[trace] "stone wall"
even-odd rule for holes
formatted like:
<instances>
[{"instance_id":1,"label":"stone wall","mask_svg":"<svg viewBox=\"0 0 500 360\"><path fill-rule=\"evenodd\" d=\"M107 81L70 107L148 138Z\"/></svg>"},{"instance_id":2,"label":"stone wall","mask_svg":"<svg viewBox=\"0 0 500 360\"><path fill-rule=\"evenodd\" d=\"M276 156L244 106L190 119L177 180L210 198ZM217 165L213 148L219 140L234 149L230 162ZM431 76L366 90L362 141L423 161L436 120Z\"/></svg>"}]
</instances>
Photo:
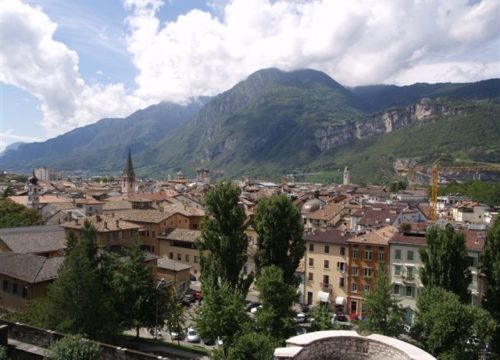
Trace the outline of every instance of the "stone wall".
<instances>
[{"instance_id":1,"label":"stone wall","mask_svg":"<svg viewBox=\"0 0 500 360\"><path fill-rule=\"evenodd\" d=\"M436 360L431 355L412 345L394 338L378 335L371 335L367 337L363 337L353 331L320 331L294 337L287 340L287 348L277 348L274 356L278 359L309 360L418 360Z\"/></svg>"},{"instance_id":2,"label":"stone wall","mask_svg":"<svg viewBox=\"0 0 500 360\"><path fill-rule=\"evenodd\" d=\"M8 339L46 349L54 342L65 336L63 334L52 331L34 327L23 324L0 320L0 325L8 325ZM105 360L165 360L169 358L144 353L132 350L101 343L98 343L101 351L100 359ZM15 346L12 341L9 341L9 352L16 353L15 359L27 359L38 360L41 356L34 354L28 354L25 350L19 349L16 351Z\"/></svg>"}]
</instances>

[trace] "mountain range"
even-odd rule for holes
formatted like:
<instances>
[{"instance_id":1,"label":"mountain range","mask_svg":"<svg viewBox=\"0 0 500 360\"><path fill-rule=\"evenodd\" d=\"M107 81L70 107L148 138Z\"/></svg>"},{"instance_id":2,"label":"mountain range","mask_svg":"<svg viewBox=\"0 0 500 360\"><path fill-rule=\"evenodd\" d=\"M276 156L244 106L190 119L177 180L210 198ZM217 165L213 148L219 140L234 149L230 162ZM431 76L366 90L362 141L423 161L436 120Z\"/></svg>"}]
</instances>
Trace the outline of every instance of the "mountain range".
<instances>
[{"instance_id":1,"label":"mountain range","mask_svg":"<svg viewBox=\"0 0 500 360\"><path fill-rule=\"evenodd\" d=\"M22 144L0 155L0 170L27 172L33 167L48 166L63 170L86 170L98 174L118 174L124 166L128 148L132 149L136 171L139 175L163 178L180 170L191 176L197 167L206 167L219 176L263 176L279 179L283 174L296 173L316 174L316 179L324 181L340 181L341 169L350 166L354 182L383 182L395 176L395 167L431 162L439 157L455 161L500 162L500 78L465 84L416 84L409 86L378 85L349 88L343 86L322 72L308 69L286 72L272 68L257 71L227 91L212 98L199 99L185 106L164 102L134 113L125 119L105 119L40 143Z\"/></svg>"}]
</instances>

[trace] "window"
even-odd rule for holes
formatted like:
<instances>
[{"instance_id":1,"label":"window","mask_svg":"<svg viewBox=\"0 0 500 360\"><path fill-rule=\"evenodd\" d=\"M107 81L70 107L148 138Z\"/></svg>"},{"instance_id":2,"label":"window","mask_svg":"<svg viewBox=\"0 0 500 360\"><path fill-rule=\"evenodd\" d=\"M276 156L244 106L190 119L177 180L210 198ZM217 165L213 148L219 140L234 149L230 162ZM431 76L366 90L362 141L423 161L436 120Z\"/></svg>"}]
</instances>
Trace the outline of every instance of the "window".
<instances>
[{"instance_id":1,"label":"window","mask_svg":"<svg viewBox=\"0 0 500 360\"><path fill-rule=\"evenodd\" d=\"M341 256L345 256L346 252L345 251L345 247L340 247L340 254Z\"/></svg>"},{"instance_id":2,"label":"window","mask_svg":"<svg viewBox=\"0 0 500 360\"><path fill-rule=\"evenodd\" d=\"M329 276L327 275L323 275L323 285L324 287L328 287L329 285Z\"/></svg>"},{"instance_id":3,"label":"window","mask_svg":"<svg viewBox=\"0 0 500 360\"><path fill-rule=\"evenodd\" d=\"M412 260L410 261L414 260L414 252L412 250L408 250L407 253L407 260Z\"/></svg>"},{"instance_id":4,"label":"window","mask_svg":"<svg viewBox=\"0 0 500 360\"><path fill-rule=\"evenodd\" d=\"M18 285L17 283L13 283L12 289L12 293L16 295L17 295L18 289Z\"/></svg>"},{"instance_id":5,"label":"window","mask_svg":"<svg viewBox=\"0 0 500 360\"><path fill-rule=\"evenodd\" d=\"M309 265L310 267L314 267L314 259L313 258L309 258Z\"/></svg>"},{"instance_id":6,"label":"window","mask_svg":"<svg viewBox=\"0 0 500 360\"><path fill-rule=\"evenodd\" d=\"M379 250L378 255L378 261L383 262L385 258L385 256L384 252L380 252Z\"/></svg>"},{"instance_id":7,"label":"window","mask_svg":"<svg viewBox=\"0 0 500 360\"><path fill-rule=\"evenodd\" d=\"M358 283L352 283L351 290L353 292L357 292L358 285L356 284Z\"/></svg>"},{"instance_id":8,"label":"window","mask_svg":"<svg viewBox=\"0 0 500 360\"><path fill-rule=\"evenodd\" d=\"M324 267L325 269L329 269L329 260L324 260Z\"/></svg>"},{"instance_id":9,"label":"window","mask_svg":"<svg viewBox=\"0 0 500 360\"><path fill-rule=\"evenodd\" d=\"M400 294L400 285L398 284L394 284L393 287L393 294L398 295Z\"/></svg>"},{"instance_id":10,"label":"window","mask_svg":"<svg viewBox=\"0 0 500 360\"><path fill-rule=\"evenodd\" d=\"M364 268L364 276L367 277L371 277L372 275L372 269L370 268Z\"/></svg>"},{"instance_id":11,"label":"window","mask_svg":"<svg viewBox=\"0 0 500 360\"><path fill-rule=\"evenodd\" d=\"M405 289L405 296L409 297L413 297L413 287L411 286L406 286Z\"/></svg>"},{"instance_id":12,"label":"window","mask_svg":"<svg viewBox=\"0 0 500 360\"><path fill-rule=\"evenodd\" d=\"M394 268L394 275L397 276L401 276L401 266L399 265L395 265Z\"/></svg>"},{"instance_id":13,"label":"window","mask_svg":"<svg viewBox=\"0 0 500 360\"><path fill-rule=\"evenodd\" d=\"M314 244L309 244L309 251L313 252L314 250Z\"/></svg>"},{"instance_id":14,"label":"window","mask_svg":"<svg viewBox=\"0 0 500 360\"><path fill-rule=\"evenodd\" d=\"M470 256L467 258L468 266L473 267L474 267L476 262L475 263L475 258Z\"/></svg>"},{"instance_id":15,"label":"window","mask_svg":"<svg viewBox=\"0 0 500 360\"><path fill-rule=\"evenodd\" d=\"M8 291L8 280L3 280L3 291L6 291L4 292Z\"/></svg>"},{"instance_id":16,"label":"window","mask_svg":"<svg viewBox=\"0 0 500 360\"><path fill-rule=\"evenodd\" d=\"M182 256L179 252L177 255L177 259L179 262L180 260L181 262Z\"/></svg>"},{"instance_id":17,"label":"window","mask_svg":"<svg viewBox=\"0 0 500 360\"><path fill-rule=\"evenodd\" d=\"M308 279L309 281L313 281L313 274L314 273L310 272L308 274Z\"/></svg>"},{"instance_id":18,"label":"window","mask_svg":"<svg viewBox=\"0 0 500 360\"><path fill-rule=\"evenodd\" d=\"M171 251L169 254L169 258L172 259L173 259L173 254Z\"/></svg>"},{"instance_id":19,"label":"window","mask_svg":"<svg viewBox=\"0 0 500 360\"><path fill-rule=\"evenodd\" d=\"M372 260L372 252L373 251L366 249L364 254L365 256L364 255L365 260Z\"/></svg>"},{"instance_id":20,"label":"window","mask_svg":"<svg viewBox=\"0 0 500 360\"><path fill-rule=\"evenodd\" d=\"M185 261L188 262L190 261L190 257L187 253L185 256Z\"/></svg>"},{"instance_id":21,"label":"window","mask_svg":"<svg viewBox=\"0 0 500 360\"><path fill-rule=\"evenodd\" d=\"M401 251L400 249L396 249L395 252L395 259L401 259Z\"/></svg>"},{"instance_id":22,"label":"window","mask_svg":"<svg viewBox=\"0 0 500 360\"><path fill-rule=\"evenodd\" d=\"M364 292L369 292L370 290L370 285L366 284L365 286L364 284Z\"/></svg>"},{"instance_id":23,"label":"window","mask_svg":"<svg viewBox=\"0 0 500 360\"><path fill-rule=\"evenodd\" d=\"M414 277L414 267L408 266L406 270L407 270L407 278L408 280L412 280Z\"/></svg>"},{"instance_id":24,"label":"window","mask_svg":"<svg viewBox=\"0 0 500 360\"><path fill-rule=\"evenodd\" d=\"M194 256L194 263L198 263L198 261L199 257L198 256Z\"/></svg>"},{"instance_id":25,"label":"window","mask_svg":"<svg viewBox=\"0 0 500 360\"><path fill-rule=\"evenodd\" d=\"M22 291L22 296L23 298L27 298L28 296L28 288L27 286L23 286Z\"/></svg>"},{"instance_id":26,"label":"window","mask_svg":"<svg viewBox=\"0 0 500 360\"><path fill-rule=\"evenodd\" d=\"M352 269L352 276L358 276L358 268L357 266L353 266Z\"/></svg>"},{"instance_id":27,"label":"window","mask_svg":"<svg viewBox=\"0 0 500 360\"><path fill-rule=\"evenodd\" d=\"M324 251L325 253L329 253L330 251L330 249L328 245L325 245L324 247Z\"/></svg>"},{"instance_id":28,"label":"window","mask_svg":"<svg viewBox=\"0 0 500 360\"><path fill-rule=\"evenodd\" d=\"M155 231L152 231L152 237L155 237Z\"/></svg>"},{"instance_id":29,"label":"window","mask_svg":"<svg viewBox=\"0 0 500 360\"><path fill-rule=\"evenodd\" d=\"M353 249L353 259L358 259L359 257L359 250L357 249Z\"/></svg>"},{"instance_id":30,"label":"window","mask_svg":"<svg viewBox=\"0 0 500 360\"><path fill-rule=\"evenodd\" d=\"M339 287L343 288L345 285L345 280L342 276L339 280Z\"/></svg>"},{"instance_id":31,"label":"window","mask_svg":"<svg viewBox=\"0 0 500 360\"><path fill-rule=\"evenodd\" d=\"M341 272L345 272L346 267L346 263L342 262L337 262L337 270L339 270Z\"/></svg>"}]
</instances>

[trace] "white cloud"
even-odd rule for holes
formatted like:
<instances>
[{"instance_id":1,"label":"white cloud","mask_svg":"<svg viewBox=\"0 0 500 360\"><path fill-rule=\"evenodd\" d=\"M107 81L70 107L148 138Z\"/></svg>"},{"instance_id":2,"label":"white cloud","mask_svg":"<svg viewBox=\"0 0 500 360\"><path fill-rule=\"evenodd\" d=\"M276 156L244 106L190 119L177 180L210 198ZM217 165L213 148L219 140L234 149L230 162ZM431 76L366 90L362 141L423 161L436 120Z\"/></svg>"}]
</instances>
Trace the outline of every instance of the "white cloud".
<instances>
[{"instance_id":1,"label":"white cloud","mask_svg":"<svg viewBox=\"0 0 500 360\"><path fill-rule=\"evenodd\" d=\"M480 49L500 43L498 20L500 1L487 0L471 5L465 0L438 0L334 1L234 0L226 4L221 16L215 17L207 12L193 10L171 22L162 24L155 11L162 5L158 1L138 0L127 0L128 7L134 9L128 19L129 35L127 39L128 49L133 56L133 62L139 71L136 81L139 96L182 101L193 95L211 95L227 89L256 70L267 67L277 67L287 70L299 68L314 68L324 71L344 85L353 85L394 82L402 84L418 81L474 81L487 77L500 77L498 52L494 58L483 58Z\"/></svg>"},{"instance_id":2,"label":"white cloud","mask_svg":"<svg viewBox=\"0 0 500 360\"><path fill-rule=\"evenodd\" d=\"M0 154L10 143L17 142L29 142L40 141L41 139L36 137L24 136L17 135L13 133L13 129L9 129L3 132L0 132Z\"/></svg>"},{"instance_id":3,"label":"white cloud","mask_svg":"<svg viewBox=\"0 0 500 360\"><path fill-rule=\"evenodd\" d=\"M26 5L17 0L0 1L0 32L6 41L0 41L0 81L24 89L40 100L43 117L43 125L49 135L56 135L76 127L91 123L103 117L128 115L132 111L144 105L145 101L126 94L123 84L105 84L89 85L81 78L78 67L79 55L60 42L55 41L53 37L57 27L40 8Z\"/></svg>"}]
</instances>

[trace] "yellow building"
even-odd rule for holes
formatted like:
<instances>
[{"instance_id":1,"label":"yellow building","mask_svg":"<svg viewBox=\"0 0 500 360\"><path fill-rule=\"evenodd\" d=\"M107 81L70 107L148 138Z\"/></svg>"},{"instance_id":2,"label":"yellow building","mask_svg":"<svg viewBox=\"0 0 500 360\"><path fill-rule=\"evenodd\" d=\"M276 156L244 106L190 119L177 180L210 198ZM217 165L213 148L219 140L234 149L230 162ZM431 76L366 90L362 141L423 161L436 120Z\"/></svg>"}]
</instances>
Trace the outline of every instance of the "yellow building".
<instances>
[{"instance_id":1,"label":"yellow building","mask_svg":"<svg viewBox=\"0 0 500 360\"><path fill-rule=\"evenodd\" d=\"M200 272L200 252L196 247L195 242L201 235L201 231L184 229L168 229L163 235L158 236L159 246L159 255L178 262L191 266L191 273L198 279Z\"/></svg>"},{"instance_id":2,"label":"yellow building","mask_svg":"<svg viewBox=\"0 0 500 360\"><path fill-rule=\"evenodd\" d=\"M312 233L307 233L304 237L306 248L304 260L305 271L304 293L305 297L304 302L309 305L318 305L320 302L325 303L331 308L341 312L345 312L345 308L347 296L347 288L348 284L347 280L348 258L348 245L347 241L349 235L337 229L327 229L329 230Z\"/></svg>"},{"instance_id":3,"label":"yellow building","mask_svg":"<svg viewBox=\"0 0 500 360\"><path fill-rule=\"evenodd\" d=\"M167 257L162 258L158 259L157 268L157 280L165 280L167 284L171 284L176 290L176 294L178 298L182 297L189 288L190 282L190 276L191 266L178 262Z\"/></svg>"}]
</instances>

